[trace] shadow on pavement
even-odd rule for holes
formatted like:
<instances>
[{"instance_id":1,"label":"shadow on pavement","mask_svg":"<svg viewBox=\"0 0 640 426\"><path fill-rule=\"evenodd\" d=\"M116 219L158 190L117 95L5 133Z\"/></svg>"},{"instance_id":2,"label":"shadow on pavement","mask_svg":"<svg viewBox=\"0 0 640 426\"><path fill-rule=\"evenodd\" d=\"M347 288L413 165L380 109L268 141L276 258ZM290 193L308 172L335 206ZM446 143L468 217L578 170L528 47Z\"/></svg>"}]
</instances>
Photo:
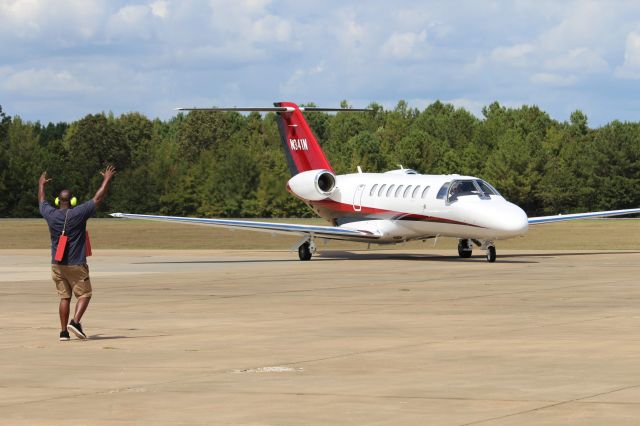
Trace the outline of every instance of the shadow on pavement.
<instances>
[{"instance_id":1,"label":"shadow on pavement","mask_svg":"<svg viewBox=\"0 0 640 426\"><path fill-rule=\"evenodd\" d=\"M353 261L362 260L401 260L447 262L487 262L483 251L476 251L473 257L466 259L460 258L456 255L442 255L430 253L421 254L393 253L378 253L336 250L324 250L314 255L312 262L326 261L349 260ZM505 254L498 253L496 263L515 263L519 264L532 263L540 263L536 261L514 260L518 258L549 258L567 256L585 256L627 254L640 254L638 251L593 251L595 252L529 253ZM209 264L258 263L276 263L299 262L296 253L291 252L291 258L285 259L233 259L181 261L165 261L137 262L131 263L136 265L153 264Z\"/></svg>"},{"instance_id":2,"label":"shadow on pavement","mask_svg":"<svg viewBox=\"0 0 640 426\"><path fill-rule=\"evenodd\" d=\"M467 259L463 259L456 255L442 255L429 253L421 254L393 253L356 253L348 251L324 251L315 256L335 260L399 260L444 262L462 262L467 263L486 262L485 254L479 254ZM516 260L501 260L502 255L498 254L497 263L516 263L520 264L529 263L539 263L534 261Z\"/></svg>"}]
</instances>

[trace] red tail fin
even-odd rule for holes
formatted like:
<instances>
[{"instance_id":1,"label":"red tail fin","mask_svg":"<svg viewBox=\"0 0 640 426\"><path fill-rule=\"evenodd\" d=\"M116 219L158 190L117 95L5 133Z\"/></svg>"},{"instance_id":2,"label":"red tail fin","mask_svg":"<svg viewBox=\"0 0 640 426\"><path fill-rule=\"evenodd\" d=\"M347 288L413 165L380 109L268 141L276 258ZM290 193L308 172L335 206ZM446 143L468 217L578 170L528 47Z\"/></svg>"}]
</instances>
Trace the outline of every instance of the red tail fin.
<instances>
[{"instance_id":1,"label":"red tail fin","mask_svg":"<svg viewBox=\"0 0 640 426\"><path fill-rule=\"evenodd\" d=\"M324 169L333 171L302 113L296 104L289 102L281 102L273 104L277 107L284 107L288 109L286 112L278 112L277 119L283 147L292 176L305 171L317 169Z\"/></svg>"}]
</instances>

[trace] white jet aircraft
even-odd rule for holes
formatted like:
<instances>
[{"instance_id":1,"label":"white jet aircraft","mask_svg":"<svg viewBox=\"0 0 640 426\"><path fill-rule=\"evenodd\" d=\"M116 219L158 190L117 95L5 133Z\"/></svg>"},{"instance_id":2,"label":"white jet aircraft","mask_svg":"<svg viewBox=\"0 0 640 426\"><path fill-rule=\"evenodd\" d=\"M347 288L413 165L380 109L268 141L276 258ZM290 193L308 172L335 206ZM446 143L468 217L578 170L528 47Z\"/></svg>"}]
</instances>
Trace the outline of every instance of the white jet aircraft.
<instances>
[{"instance_id":1,"label":"white jet aircraft","mask_svg":"<svg viewBox=\"0 0 640 426\"><path fill-rule=\"evenodd\" d=\"M578 219L640 213L640 208L620 210L528 218L522 209L506 200L491 184L477 177L456 175L422 175L413 170L403 168L382 173L363 173L359 167L357 173L336 176L301 111L345 111L340 109L300 107L290 102L279 102L268 108L179 108L179 110L276 112L282 144L292 176L286 186L287 190L302 200L319 215L329 221L332 226L322 226L221 219L114 213L114 217L209 225L277 233L297 234L303 237L298 246L299 260L310 260L317 247L315 238L355 241L364 243L389 244L442 237L459 238L458 255L466 259L472 255L473 243L485 251L488 262L496 261L495 241L524 235L530 225ZM353 109L347 111L367 111Z\"/></svg>"}]
</instances>

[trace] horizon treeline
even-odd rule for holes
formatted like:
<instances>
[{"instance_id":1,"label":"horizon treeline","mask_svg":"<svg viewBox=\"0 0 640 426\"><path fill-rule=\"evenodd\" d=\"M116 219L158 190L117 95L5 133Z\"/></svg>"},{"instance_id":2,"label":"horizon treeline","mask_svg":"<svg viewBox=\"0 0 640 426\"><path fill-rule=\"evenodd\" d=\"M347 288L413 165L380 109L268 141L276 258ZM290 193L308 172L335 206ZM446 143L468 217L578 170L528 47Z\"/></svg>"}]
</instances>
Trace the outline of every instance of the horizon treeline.
<instances>
[{"instance_id":1,"label":"horizon treeline","mask_svg":"<svg viewBox=\"0 0 640 426\"><path fill-rule=\"evenodd\" d=\"M41 172L46 170L53 179L47 187L47 198L51 203L62 188L69 188L82 203L93 196L101 181L100 171L109 163L116 166L118 172L99 215L115 211L199 216L242 217L309 217L315 215L308 207L284 189L289 176L274 114L193 111L167 120L150 119L136 112L115 116L110 113L90 114L72 123L51 123L27 122L2 110L0 105L0 217L38 217L37 184ZM530 215L553 214L640 207L640 123L614 121L598 128L590 128L585 114L578 110L572 113L568 122L558 122L536 106L506 107L496 102L484 108L480 119L464 109L436 101L420 112L401 100L394 109L386 111L378 104L371 104L372 112L336 113L306 112L306 116L336 174L355 173L358 165L366 172L381 172L402 167L412 168L423 174L444 174L455 173L480 177L490 182L509 200L521 206Z\"/></svg>"}]
</instances>

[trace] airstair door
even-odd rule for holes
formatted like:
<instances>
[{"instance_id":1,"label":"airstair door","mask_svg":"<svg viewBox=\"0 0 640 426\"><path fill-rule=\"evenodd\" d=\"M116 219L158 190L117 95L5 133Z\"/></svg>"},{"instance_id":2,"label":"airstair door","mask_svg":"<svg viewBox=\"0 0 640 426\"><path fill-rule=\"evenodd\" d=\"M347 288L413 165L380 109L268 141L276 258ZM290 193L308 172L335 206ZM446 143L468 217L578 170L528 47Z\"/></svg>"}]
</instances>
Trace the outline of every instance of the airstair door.
<instances>
[{"instance_id":1,"label":"airstair door","mask_svg":"<svg viewBox=\"0 0 640 426\"><path fill-rule=\"evenodd\" d=\"M355 191L353 201L353 205L354 211L358 211L357 212L361 211L362 207L362 199L365 186L364 184L359 184Z\"/></svg>"}]
</instances>

